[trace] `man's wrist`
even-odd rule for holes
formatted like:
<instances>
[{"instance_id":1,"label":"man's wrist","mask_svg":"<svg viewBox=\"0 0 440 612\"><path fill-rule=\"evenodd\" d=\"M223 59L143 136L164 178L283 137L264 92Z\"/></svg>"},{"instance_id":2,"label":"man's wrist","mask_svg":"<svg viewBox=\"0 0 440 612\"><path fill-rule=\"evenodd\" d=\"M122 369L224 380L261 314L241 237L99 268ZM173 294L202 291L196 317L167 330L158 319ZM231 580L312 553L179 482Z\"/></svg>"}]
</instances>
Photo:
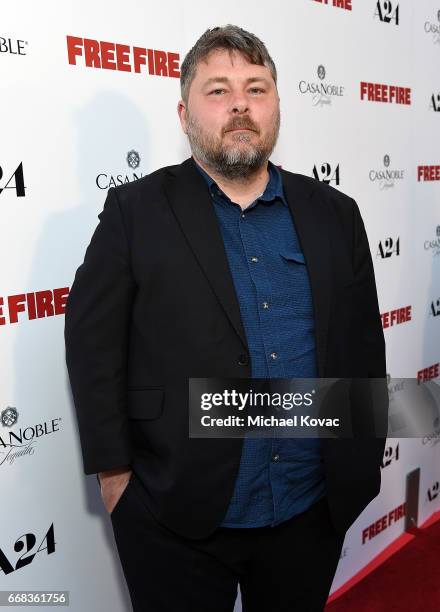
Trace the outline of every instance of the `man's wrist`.
<instances>
[{"instance_id":1,"label":"man's wrist","mask_svg":"<svg viewBox=\"0 0 440 612\"><path fill-rule=\"evenodd\" d=\"M100 482L101 482L109 478L112 478L120 475L125 474L130 471L131 471L131 466L127 465L109 470L98 472L98 477Z\"/></svg>"}]
</instances>

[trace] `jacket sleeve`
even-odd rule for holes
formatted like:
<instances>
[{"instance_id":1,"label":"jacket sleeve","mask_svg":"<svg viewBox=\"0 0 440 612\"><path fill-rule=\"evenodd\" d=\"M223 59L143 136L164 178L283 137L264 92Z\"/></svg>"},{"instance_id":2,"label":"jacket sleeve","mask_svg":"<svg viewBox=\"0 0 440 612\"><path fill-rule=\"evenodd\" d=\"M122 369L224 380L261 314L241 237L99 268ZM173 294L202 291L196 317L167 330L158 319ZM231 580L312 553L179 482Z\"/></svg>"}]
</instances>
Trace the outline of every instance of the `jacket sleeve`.
<instances>
[{"instance_id":1,"label":"jacket sleeve","mask_svg":"<svg viewBox=\"0 0 440 612\"><path fill-rule=\"evenodd\" d=\"M368 393L370 397L373 411L378 448L378 459L382 462L388 427L388 407L389 403L387 382L386 349L381 319L373 264L368 240L363 220L356 202L352 199L354 206L353 211L353 241L354 245L353 266L356 288L357 304L361 311L360 319L362 326L362 349L364 353L368 379L375 379L370 381Z\"/></svg>"},{"instance_id":2,"label":"jacket sleeve","mask_svg":"<svg viewBox=\"0 0 440 612\"><path fill-rule=\"evenodd\" d=\"M364 349L368 373L368 377L386 377L385 343L380 314L374 270L369 244L363 221L357 204L353 199L354 207L354 261L353 266L357 292L360 299L358 303L362 304L362 313Z\"/></svg>"},{"instance_id":3,"label":"jacket sleeve","mask_svg":"<svg viewBox=\"0 0 440 612\"><path fill-rule=\"evenodd\" d=\"M66 361L77 417L85 475L129 465L131 457L126 409L127 401L127 362L129 323L136 285L131 272L129 248L117 195L115 188L109 188L102 212L98 215L99 221L86 251L83 263L78 268L66 303L64 332L66 353Z\"/></svg>"}]
</instances>

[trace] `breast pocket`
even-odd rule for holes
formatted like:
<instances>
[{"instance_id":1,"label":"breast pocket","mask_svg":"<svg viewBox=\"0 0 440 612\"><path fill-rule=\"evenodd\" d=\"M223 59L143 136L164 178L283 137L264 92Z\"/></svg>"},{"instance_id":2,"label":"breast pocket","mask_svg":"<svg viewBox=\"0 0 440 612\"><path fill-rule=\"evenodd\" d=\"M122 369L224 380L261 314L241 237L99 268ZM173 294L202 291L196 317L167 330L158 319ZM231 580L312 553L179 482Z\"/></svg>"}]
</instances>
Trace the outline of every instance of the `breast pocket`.
<instances>
[{"instance_id":1,"label":"breast pocket","mask_svg":"<svg viewBox=\"0 0 440 612\"><path fill-rule=\"evenodd\" d=\"M128 388L128 416L130 420L151 420L159 418L163 412L164 392L163 388L153 388Z\"/></svg>"},{"instance_id":2,"label":"breast pocket","mask_svg":"<svg viewBox=\"0 0 440 612\"><path fill-rule=\"evenodd\" d=\"M295 251L288 249L284 249L280 251L280 254L283 259L287 261L291 261L301 265L305 265L306 264L305 259L303 253Z\"/></svg>"},{"instance_id":3,"label":"breast pocket","mask_svg":"<svg viewBox=\"0 0 440 612\"><path fill-rule=\"evenodd\" d=\"M309 277L305 259L303 253L290 248L281 248L279 252L281 259L280 271L283 275L277 279L277 296L280 304L289 318L294 317L300 319L309 319L313 317L312 296Z\"/></svg>"}]
</instances>

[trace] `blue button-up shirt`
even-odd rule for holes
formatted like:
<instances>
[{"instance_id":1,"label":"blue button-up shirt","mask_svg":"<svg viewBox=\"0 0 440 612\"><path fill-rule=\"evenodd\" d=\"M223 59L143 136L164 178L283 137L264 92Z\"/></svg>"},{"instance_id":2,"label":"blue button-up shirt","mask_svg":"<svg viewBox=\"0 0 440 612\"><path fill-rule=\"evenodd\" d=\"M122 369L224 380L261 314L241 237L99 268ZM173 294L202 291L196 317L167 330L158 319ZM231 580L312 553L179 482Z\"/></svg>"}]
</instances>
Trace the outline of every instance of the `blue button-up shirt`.
<instances>
[{"instance_id":1,"label":"blue button-up shirt","mask_svg":"<svg viewBox=\"0 0 440 612\"><path fill-rule=\"evenodd\" d=\"M245 330L251 362L251 376L257 378L305 378L317 376L312 297L307 269L290 210L283 191L281 172L272 162L268 162L269 180L262 195L244 210L227 196L198 163L193 160L208 184L221 231ZM305 510L327 492L320 450L320 440L307 438L245 438L235 488L222 527L258 527L268 525L274 526Z\"/></svg>"}]
</instances>

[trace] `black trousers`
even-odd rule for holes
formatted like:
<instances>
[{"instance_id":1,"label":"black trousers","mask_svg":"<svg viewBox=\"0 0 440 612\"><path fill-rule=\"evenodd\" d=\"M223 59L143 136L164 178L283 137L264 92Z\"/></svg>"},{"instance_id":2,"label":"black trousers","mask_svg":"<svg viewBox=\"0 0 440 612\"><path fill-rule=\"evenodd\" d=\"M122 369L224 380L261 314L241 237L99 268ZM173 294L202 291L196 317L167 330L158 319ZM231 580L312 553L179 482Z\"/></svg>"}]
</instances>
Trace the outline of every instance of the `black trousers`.
<instances>
[{"instance_id":1,"label":"black trousers","mask_svg":"<svg viewBox=\"0 0 440 612\"><path fill-rule=\"evenodd\" d=\"M207 538L200 540L188 539L176 534L157 522L139 496L137 487L142 486L134 473L110 515L119 556L131 598L134 612L233 612L239 583L241 592L243 612L318 612L324 608L338 563L344 539L334 529L331 523L326 498L321 499L304 512L274 527L246 528L219 528Z\"/></svg>"}]
</instances>

